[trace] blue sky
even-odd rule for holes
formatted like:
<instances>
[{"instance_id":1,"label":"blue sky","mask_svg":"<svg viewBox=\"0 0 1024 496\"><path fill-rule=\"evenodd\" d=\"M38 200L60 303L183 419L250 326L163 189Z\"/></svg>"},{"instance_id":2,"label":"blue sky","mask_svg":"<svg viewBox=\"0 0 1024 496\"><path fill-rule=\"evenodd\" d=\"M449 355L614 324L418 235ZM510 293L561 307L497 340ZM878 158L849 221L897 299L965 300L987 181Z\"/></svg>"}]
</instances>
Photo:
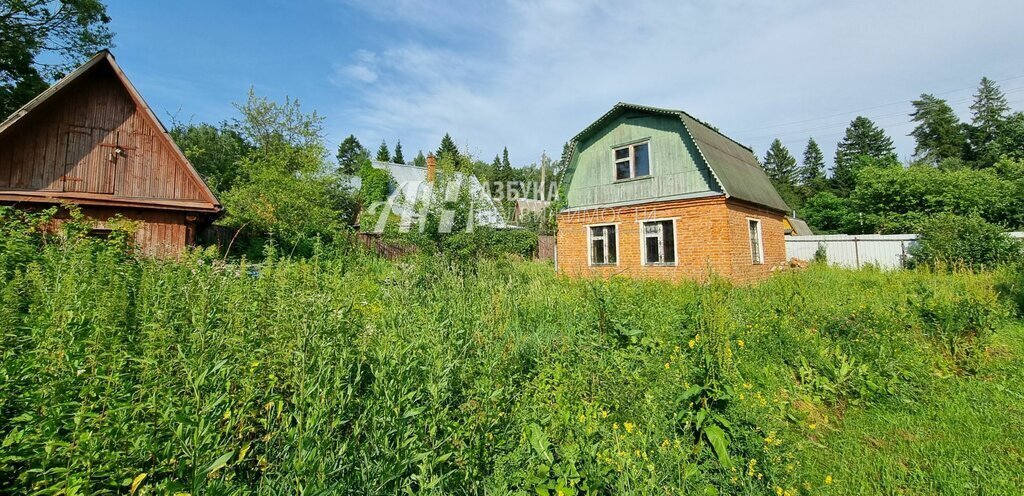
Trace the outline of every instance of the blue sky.
<instances>
[{"instance_id":1,"label":"blue sky","mask_svg":"<svg viewBox=\"0 0 1024 496\"><path fill-rule=\"evenodd\" d=\"M1024 2L1006 0L954 1L839 0L835 1L712 0L631 2L535 0L516 2L481 1L339 0L218 2L189 0L157 2L109 0L118 61L160 118L213 123L236 116L232 103L243 100L249 88L273 99L294 98L323 115L330 148L352 132L369 148L401 138L406 156L434 149L446 131L466 150L487 161L507 145L515 166L537 162L542 151L557 157L564 142L619 101L684 109L762 154L773 138L780 137L798 159L809 136L818 139L829 161L847 123L861 113L886 128L904 159L913 152L909 100L927 91L949 100L962 118L969 117L967 106L982 74L998 81L1015 109L1024 109L1024 37L1020 33Z\"/></svg>"}]
</instances>

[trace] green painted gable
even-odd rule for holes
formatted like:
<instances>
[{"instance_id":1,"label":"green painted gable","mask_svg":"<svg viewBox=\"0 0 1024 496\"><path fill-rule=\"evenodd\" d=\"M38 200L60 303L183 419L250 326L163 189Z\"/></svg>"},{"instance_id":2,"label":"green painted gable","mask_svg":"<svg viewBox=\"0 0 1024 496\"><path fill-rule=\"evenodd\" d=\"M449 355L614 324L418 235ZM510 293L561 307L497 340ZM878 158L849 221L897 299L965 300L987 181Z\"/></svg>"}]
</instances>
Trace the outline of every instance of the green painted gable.
<instances>
[{"instance_id":1,"label":"green painted gable","mask_svg":"<svg viewBox=\"0 0 1024 496\"><path fill-rule=\"evenodd\" d=\"M567 194L568 208L577 208L631 203L667 199L716 191L719 187L691 141L686 138L686 129L678 117L633 112L627 112L611 121L579 143L574 157L575 167ZM614 175L613 149L624 145L649 139L651 175L644 177L616 182Z\"/></svg>"},{"instance_id":2,"label":"green painted gable","mask_svg":"<svg viewBox=\"0 0 1024 496\"><path fill-rule=\"evenodd\" d=\"M788 207L779 195L750 150L682 111L620 103L574 138L567 177L567 209L574 210L697 197L722 194L779 211L788 211ZM614 177L613 148L643 140L650 140L651 176L617 182Z\"/></svg>"}]
</instances>

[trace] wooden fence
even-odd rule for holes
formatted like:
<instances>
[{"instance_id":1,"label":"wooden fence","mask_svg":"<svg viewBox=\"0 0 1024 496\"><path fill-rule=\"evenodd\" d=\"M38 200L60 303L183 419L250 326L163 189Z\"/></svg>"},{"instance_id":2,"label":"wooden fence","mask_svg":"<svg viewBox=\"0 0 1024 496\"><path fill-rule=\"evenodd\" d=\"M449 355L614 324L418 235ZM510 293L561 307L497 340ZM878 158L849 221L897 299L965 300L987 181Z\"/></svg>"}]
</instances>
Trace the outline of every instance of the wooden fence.
<instances>
[{"instance_id":1,"label":"wooden fence","mask_svg":"<svg viewBox=\"0 0 1024 496\"><path fill-rule=\"evenodd\" d=\"M555 254L555 236L547 235L538 236L538 243L537 250L534 257L539 260L554 260Z\"/></svg>"},{"instance_id":2,"label":"wooden fence","mask_svg":"<svg viewBox=\"0 0 1024 496\"><path fill-rule=\"evenodd\" d=\"M403 256L416 252L418 250L413 246L401 245L385 241L379 234L359 232L357 237L358 243L368 250L387 260L395 260Z\"/></svg>"}]
</instances>

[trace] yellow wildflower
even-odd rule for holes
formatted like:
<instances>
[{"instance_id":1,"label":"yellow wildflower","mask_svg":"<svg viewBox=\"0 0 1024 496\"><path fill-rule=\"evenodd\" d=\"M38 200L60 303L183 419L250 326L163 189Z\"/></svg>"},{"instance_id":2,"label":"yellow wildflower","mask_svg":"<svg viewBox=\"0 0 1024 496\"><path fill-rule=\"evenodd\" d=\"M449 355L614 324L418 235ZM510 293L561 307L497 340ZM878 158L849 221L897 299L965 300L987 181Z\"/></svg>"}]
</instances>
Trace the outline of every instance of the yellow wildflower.
<instances>
[{"instance_id":1,"label":"yellow wildflower","mask_svg":"<svg viewBox=\"0 0 1024 496\"><path fill-rule=\"evenodd\" d=\"M814 422L808 424L808 428L811 430L815 430L816 428L816 423L812 423Z\"/></svg>"},{"instance_id":2,"label":"yellow wildflower","mask_svg":"<svg viewBox=\"0 0 1024 496\"><path fill-rule=\"evenodd\" d=\"M636 425L630 422L625 422L624 425L625 430L629 433L633 433L634 430Z\"/></svg>"},{"instance_id":3,"label":"yellow wildflower","mask_svg":"<svg viewBox=\"0 0 1024 496\"><path fill-rule=\"evenodd\" d=\"M670 368L670 364L671 363L667 362L664 365L665 370Z\"/></svg>"},{"instance_id":4,"label":"yellow wildflower","mask_svg":"<svg viewBox=\"0 0 1024 496\"><path fill-rule=\"evenodd\" d=\"M695 340L691 339L688 343L690 349L694 348L696 343Z\"/></svg>"},{"instance_id":5,"label":"yellow wildflower","mask_svg":"<svg viewBox=\"0 0 1024 496\"><path fill-rule=\"evenodd\" d=\"M830 474L826 476L825 481L824 481L826 485L832 484L833 479L831 474Z\"/></svg>"},{"instance_id":6,"label":"yellow wildflower","mask_svg":"<svg viewBox=\"0 0 1024 496\"><path fill-rule=\"evenodd\" d=\"M585 423L586 421L586 417L584 414L580 414L579 416L579 420L581 423Z\"/></svg>"},{"instance_id":7,"label":"yellow wildflower","mask_svg":"<svg viewBox=\"0 0 1024 496\"><path fill-rule=\"evenodd\" d=\"M741 348L743 348L745 346L745 342L743 339L739 339L738 341L737 339L737 345Z\"/></svg>"},{"instance_id":8,"label":"yellow wildflower","mask_svg":"<svg viewBox=\"0 0 1024 496\"><path fill-rule=\"evenodd\" d=\"M618 430L619 426L620 425L616 422L614 423L613 424L613 430Z\"/></svg>"},{"instance_id":9,"label":"yellow wildflower","mask_svg":"<svg viewBox=\"0 0 1024 496\"><path fill-rule=\"evenodd\" d=\"M607 418L609 414L606 410L602 410L600 413L602 418Z\"/></svg>"}]
</instances>

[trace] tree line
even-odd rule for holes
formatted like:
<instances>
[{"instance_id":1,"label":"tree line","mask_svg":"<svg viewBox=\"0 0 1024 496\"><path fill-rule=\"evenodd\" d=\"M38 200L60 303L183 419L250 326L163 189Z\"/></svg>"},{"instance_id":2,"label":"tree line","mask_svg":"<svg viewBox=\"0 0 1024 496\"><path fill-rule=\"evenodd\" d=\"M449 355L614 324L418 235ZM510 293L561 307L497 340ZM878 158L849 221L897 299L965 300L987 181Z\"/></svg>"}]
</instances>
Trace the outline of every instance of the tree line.
<instances>
[{"instance_id":1,"label":"tree line","mask_svg":"<svg viewBox=\"0 0 1024 496\"><path fill-rule=\"evenodd\" d=\"M970 122L962 122L947 101L928 93L911 102L913 110L909 117L915 126L910 134L917 143L912 158L905 164L898 160L891 137L867 117L859 116L851 121L835 151L833 168L827 174L823 151L814 139L809 138L800 163L778 138L772 142L763 159L764 169L783 197L818 233L878 233L917 232L922 222L934 215L978 216L1007 230L1024 227L1024 113L1012 111L1003 92L992 79L982 78L973 99Z\"/></svg>"}]
</instances>

